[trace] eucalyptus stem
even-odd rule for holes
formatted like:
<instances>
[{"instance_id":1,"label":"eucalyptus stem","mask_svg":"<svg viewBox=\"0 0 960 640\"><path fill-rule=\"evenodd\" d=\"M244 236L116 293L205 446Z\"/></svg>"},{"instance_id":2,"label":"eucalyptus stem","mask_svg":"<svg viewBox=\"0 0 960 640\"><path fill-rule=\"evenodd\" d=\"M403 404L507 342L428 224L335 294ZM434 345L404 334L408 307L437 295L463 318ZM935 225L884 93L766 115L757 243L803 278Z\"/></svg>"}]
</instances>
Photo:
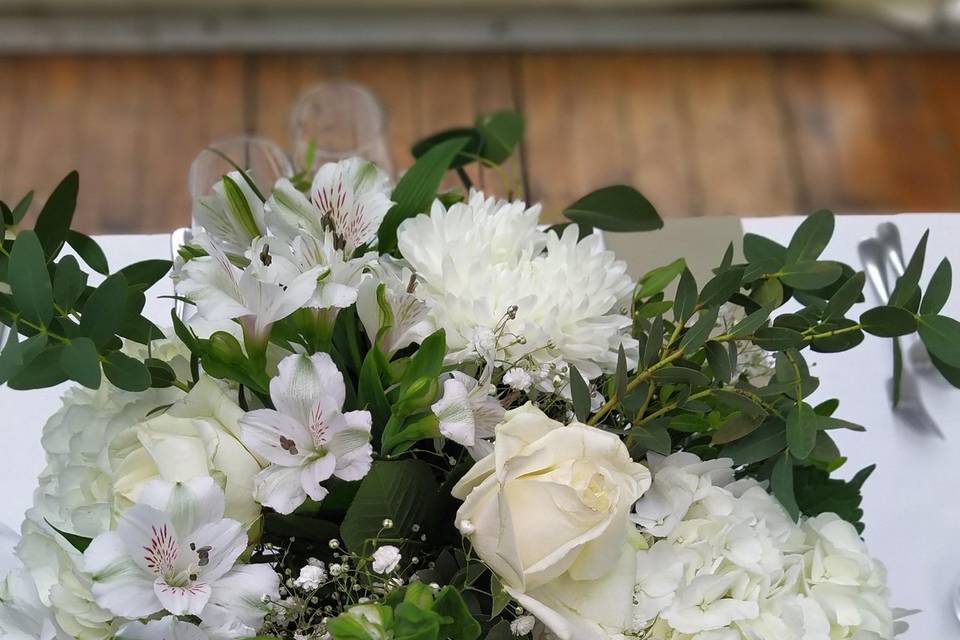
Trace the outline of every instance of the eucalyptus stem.
<instances>
[{"instance_id":1,"label":"eucalyptus stem","mask_svg":"<svg viewBox=\"0 0 960 640\"><path fill-rule=\"evenodd\" d=\"M683 354L683 350L677 350L657 362L635 376L633 380L629 381L626 388L628 392L635 390L642 383L652 377L655 372L674 361L680 358ZM614 392L609 400L588 420L587 424L593 426L599 423L620 401L616 392Z\"/></svg>"}]
</instances>

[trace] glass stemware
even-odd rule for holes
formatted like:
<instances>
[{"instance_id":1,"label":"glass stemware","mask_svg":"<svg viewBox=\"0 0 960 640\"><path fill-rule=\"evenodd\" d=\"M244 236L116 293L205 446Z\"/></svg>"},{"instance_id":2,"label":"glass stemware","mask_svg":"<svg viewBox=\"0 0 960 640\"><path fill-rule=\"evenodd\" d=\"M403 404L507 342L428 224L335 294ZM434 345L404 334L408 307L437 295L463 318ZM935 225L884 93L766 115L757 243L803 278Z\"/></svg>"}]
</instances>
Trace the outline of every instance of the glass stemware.
<instances>
[{"instance_id":1,"label":"glass stemware","mask_svg":"<svg viewBox=\"0 0 960 640\"><path fill-rule=\"evenodd\" d=\"M199 197L210 193L213 187L225 175L236 169L235 165L247 172L254 182L264 194L269 194L277 178L293 176L293 168L289 159L283 149L270 140L262 137L241 135L214 141L200 152L191 163L188 175L188 187L192 200L196 201Z\"/></svg>"},{"instance_id":2,"label":"glass stemware","mask_svg":"<svg viewBox=\"0 0 960 640\"><path fill-rule=\"evenodd\" d=\"M298 171L313 172L324 163L357 156L374 162L392 176L392 166L386 134L386 116L381 102L373 92L363 85L346 81L332 81L318 85L301 95L294 106L291 116L290 129L294 163Z\"/></svg>"}]
</instances>

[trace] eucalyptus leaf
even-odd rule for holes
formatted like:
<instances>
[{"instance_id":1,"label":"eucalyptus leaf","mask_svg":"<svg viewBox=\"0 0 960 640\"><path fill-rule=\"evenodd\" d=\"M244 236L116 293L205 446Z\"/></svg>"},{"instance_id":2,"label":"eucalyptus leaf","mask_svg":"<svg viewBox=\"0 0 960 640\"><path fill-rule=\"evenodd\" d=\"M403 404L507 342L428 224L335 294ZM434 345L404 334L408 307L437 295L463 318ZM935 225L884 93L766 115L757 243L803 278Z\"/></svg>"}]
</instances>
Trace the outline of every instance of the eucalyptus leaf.
<instances>
[{"instance_id":1,"label":"eucalyptus leaf","mask_svg":"<svg viewBox=\"0 0 960 640\"><path fill-rule=\"evenodd\" d=\"M743 267L734 267L721 272L709 281L704 287L700 294L699 303L705 307L718 306L729 300L732 295L739 291L744 271Z\"/></svg>"},{"instance_id":2,"label":"eucalyptus leaf","mask_svg":"<svg viewBox=\"0 0 960 640\"><path fill-rule=\"evenodd\" d=\"M60 364L64 373L71 379L90 389L98 389L101 381L101 370L96 347L92 341L88 338L81 337L74 340L64 347L60 355Z\"/></svg>"},{"instance_id":3,"label":"eucalyptus leaf","mask_svg":"<svg viewBox=\"0 0 960 640\"><path fill-rule=\"evenodd\" d=\"M800 509L797 503L794 491L794 467L793 462L789 454L784 454L777 458L771 474L771 489L774 495L783 506L794 522L799 519Z\"/></svg>"},{"instance_id":4,"label":"eucalyptus leaf","mask_svg":"<svg viewBox=\"0 0 960 640\"><path fill-rule=\"evenodd\" d=\"M755 332L751 338L752 342L763 349L770 351L781 351L799 347L804 344L804 339L801 333L791 329L782 327L762 327Z\"/></svg>"},{"instance_id":5,"label":"eucalyptus leaf","mask_svg":"<svg viewBox=\"0 0 960 640\"><path fill-rule=\"evenodd\" d=\"M147 290L168 274L173 265L170 260L152 259L131 264L117 271L124 275L128 287L142 292Z\"/></svg>"},{"instance_id":6,"label":"eucalyptus leaf","mask_svg":"<svg viewBox=\"0 0 960 640\"><path fill-rule=\"evenodd\" d=\"M864 272L858 272L846 281L840 288L829 300L823 312L823 318L828 320L833 319L842 318L861 297L865 282L865 276Z\"/></svg>"},{"instance_id":7,"label":"eucalyptus leaf","mask_svg":"<svg viewBox=\"0 0 960 640\"><path fill-rule=\"evenodd\" d=\"M737 465L753 464L770 458L783 451L787 446L784 426L782 422L768 418L760 427L748 435L728 445L721 450L721 456L732 458Z\"/></svg>"},{"instance_id":8,"label":"eucalyptus leaf","mask_svg":"<svg viewBox=\"0 0 960 640\"><path fill-rule=\"evenodd\" d=\"M68 377L64 371L61 362L61 355L64 349L63 344L47 344L36 356L29 360L25 358L23 364L17 372L8 379L7 384L9 388L17 390L28 390L46 388L58 385L66 381Z\"/></svg>"},{"instance_id":9,"label":"eucalyptus leaf","mask_svg":"<svg viewBox=\"0 0 960 640\"><path fill-rule=\"evenodd\" d=\"M39 239L33 231L23 230L17 236L10 257L8 275L9 283L14 301L23 317L30 322L44 326L49 325L54 313L53 291L46 265L43 248Z\"/></svg>"},{"instance_id":10,"label":"eucalyptus leaf","mask_svg":"<svg viewBox=\"0 0 960 640\"><path fill-rule=\"evenodd\" d=\"M666 428L662 423L650 422L633 428L627 440L630 452L634 459L640 459L641 455L648 451L652 451L667 456L671 450L671 438Z\"/></svg>"},{"instance_id":11,"label":"eucalyptus leaf","mask_svg":"<svg viewBox=\"0 0 960 640\"><path fill-rule=\"evenodd\" d=\"M960 367L960 322L946 316L938 315L922 315L919 320L919 334L924 344L931 354L944 363L952 367Z\"/></svg>"},{"instance_id":12,"label":"eucalyptus leaf","mask_svg":"<svg viewBox=\"0 0 960 640\"><path fill-rule=\"evenodd\" d=\"M114 351L106 356L106 360L103 364L103 373L112 384L125 391L138 392L144 391L150 387L151 381L151 375L145 364L119 351Z\"/></svg>"},{"instance_id":13,"label":"eucalyptus leaf","mask_svg":"<svg viewBox=\"0 0 960 640\"><path fill-rule=\"evenodd\" d=\"M695 278L688 268L684 268L681 274L676 293L673 308L673 316L677 323L684 324L691 317L697 304L698 294L698 288Z\"/></svg>"},{"instance_id":14,"label":"eucalyptus leaf","mask_svg":"<svg viewBox=\"0 0 960 640\"><path fill-rule=\"evenodd\" d=\"M730 443L745 437L757 430L763 422L761 417L751 416L738 412L727 417L723 423L712 433L711 442L712 445L721 445Z\"/></svg>"},{"instance_id":15,"label":"eucalyptus leaf","mask_svg":"<svg viewBox=\"0 0 960 640\"><path fill-rule=\"evenodd\" d=\"M860 322L865 332L881 337L894 337L906 335L916 332L918 327L917 318L911 313L903 308L892 306L880 306L864 312L860 317Z\"/></svg>"},{"instance_id":16,"label":"eucalyptus leaf","mask_svg":"<svg viewBox=\"0 0 960 640\"><path fill-rule=\"evenodd\" d=\"M651 203L634 188L624 185L616 185L597 190L585 196L569 206L563 212L566 217L578 223L585 224L591 227L612 232L625 232L648 231L659 229L663 226L662 220Z\"/></svg>"},{"instance_id":17,"label":"eucalyptus leaf","mask_svg":"<svg viewBox=\"0 0 960 640\"><path fill-rule=\"evenodd\" d=\"M776 308L783 304L785 297L785 292L781 281L777 278L770 277L763 280L754 286L751 290L750 298L762 307Z\"/></svg>"},{"instance_id":18,"label":"eucalyptus leaf","mask_svg":"<svg viewBox=\"0 0 960 640\"><path fill-rule=\"evenodd\" d=\"M929 231L925 231L906 267L904 275L899 278L890 296L889 305L906 307L915 296L919 295L919 283L922 273L925 257Z\"/></svg>"},{"instance_id":19,"label":"eucalyptus leaf","mask_svg":"<svg viewBox=\"0 0 960 640\"><path fill-rule=\"evenodd\" d=\"M797 228L786 250L785 259L786 264L794 264L800 261L816 260L825 249L833 235L835 223L834 216L829 210L820 210L808 216Z\"/></svg>"},{"instance_id":20,"label":"eucalyptus leaf","mask_svg":"<svg viewBox=\"0 0 960 640\"><path fill-rule=\"evenodd\" d=\"M786 429L787 440L790 452L797 460L803 460L809 455L815 444L819 418L811 406L804 402L797 404L787 416Z\"/></svg>"},{"instance_id":21,"label":"eucalyptus leaf","mask_svg":"<svg viewBox=\"0 0 960 640\"><path fill-rule=\"evenodd\" d=\"M659 358L660 351L663 346L664 334L663 317L659 316L653 320L641 358L643 365L647 367L655 363Z\"/></svg>"},{"instance_id":22,"label":"eucalyptus leaf","mask_svg":"<svg viewBox=\"0 0 960 640\"><path fill-rule=\"evenodd\" d=\"M783 283L800 290L816 290L831 285L841 277L843 272L842 267L839 263L830 261L823 261L803 260L786 265L781 271L780 279Z\"/></svg>"},{"instance_id":23,"label":"eucalyptus leaf","mask_svg":"<svg viewBox=\"0 0 960 640\"><path fill-rule=\"evenodd\" d=\"M686 267L686 262L682 257L667 265L660 267L649 272L642 277L640 281L640 287L635 297L640 298L647 298L661 292L678 276L683 272Z\"/></svg>"},{"instance_id":24,"label":"eucalyptus leaf","mask_svg":"<svg viewBox=\"0 0 960 640\"><path fill-rule=\"evenodd\" d=\"M657 370L652 375L653 380L663 383L678 383L699 386L706 386L710 384L710 379L700 371L684 367L668 366Z\"/></svg>"},{"instance_id":25,"label":"eucalyptus leaf","mask_svg":"<svg viewBox=\"0 0 960 640\"><path fill-rule=\"evenodd\" d=\"M708 308L700 311L696 322L684 334L680 342L680 348L688 355L694 353L703 346L715 328L719 312L719 307Z\"/></svg>"},{"instance_id":26,"label":"eucalyptus leaf","mask_svg":"<svg viewBox=\"0 0 960 640\"><path fill-rule=\"evenodd\" d=\"M76 303L85 291L88 277L80 268L77 260L72 256L65 256L56 265L53 282L53 294L55 303L65 312L73 310Z\"/></svg>"},{"instance_id":27,"label":"eucalyptus leaf","mask_svg":"<svg viewBox=\"0 0 960 640\"><path fill-rule=\"evenodd\" d=\"M952 268L948 259L944 258L939 264L932 277L923 296L919 310L920 314L925 315L937 314L942 310L948 299L951 291L952 283Z\"/></svg>"},{"instance_id":28,"label":"eucalyptus leaf","mask_svg":"<svg viewBox=\"0 0 960 640\"><path fill-rule=\"evenodd\" d=\"M729 333L732 337L741 338L753 334L759 329L764 326L772 311L772 307L763 307L751 313L735 324Z\"/></svg>"},{"instance_id":29,"label":"eucalyptus leaf","mask_svg":"<svg viewBox=\"0 0 960 640\"><path fill-rule=\"evenodd\" d=\"M711 340L705 344L705 350L707 361L716 378L722 382L728 383L731 379L736 362L731 360L728 351L721 343Z\"/></svg>"},{"instance_id":30,"label":"eucalyptus leaf","mask_svg":"<svg viewBox=\"0 0 960 640\"><path fill-rule=\"evenodd\" d=\"M746 233L743 237L743 252L748 262L753 263L768 261L772 261L776 264L778 268L784 264L786 260L787 248L763 236L751 233Z\"/></svg>"},{"instance_id":31,"label":"eucalyptus leaf","mask_svg":"<svg viewBox=\"0 0 960 640\"><path fill-rule=\"evenodd\" d=\"M43 249L47 261L54 259L60 252L67 238L76 206L77 196L79 188L79 176L76 171L72 171L63 179L53 191L39 213L34 229Z\"/></svg>"},{"instance_id":32,"label":"eucalyptus leaf","mask_svg":"<svg viewBox=\"0 0 960 640\"><path fill-rule=\"evenodd\" d=\"M589 387L586 381L575 366L570 366L570 388L574 413L577 419L581 422L586 422L589 417L591 404L590 392Z\"/></svg>"},{"instance_id":33,"label":"eucalyptus leaf","mask_svg":"<svg viewBox=\"0 0 960 640\"><path fill-rule=\"evenodd\" d=\"M79 328L80 334L90 338L98 349L106 345L109 340L115 336L123 321L123 314L119 311L125 308L127 301L127 282L123 274L118 272L112 275L97 287L87 300L83 308Z\"/></svg>"},{"instance_id":34,"label":"eucalyptus leaf","mask_svg":"<svg viewBox=\"0 0 960 640\"><path fill-rule=\"evenodd\" d=\"M109 267L107 259L104 253L96 241L88 236L73 230L69 230L66 235L66 240L69 245L91 269L103 275L109 274Z\"/></svg>"}]
</instances>

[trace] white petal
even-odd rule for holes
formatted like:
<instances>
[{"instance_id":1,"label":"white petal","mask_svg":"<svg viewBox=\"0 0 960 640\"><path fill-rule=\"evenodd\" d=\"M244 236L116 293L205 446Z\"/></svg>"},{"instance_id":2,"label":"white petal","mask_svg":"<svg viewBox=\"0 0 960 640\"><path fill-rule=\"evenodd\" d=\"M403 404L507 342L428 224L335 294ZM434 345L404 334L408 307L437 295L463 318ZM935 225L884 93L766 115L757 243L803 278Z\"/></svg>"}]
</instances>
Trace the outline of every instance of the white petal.
<instances>
[{"instance_id":1,"label":"white petal","mask_svg":"<svg viewBox=\"0 0 960 640\"><path fill-rule=\"evenodd\" d=\"M151 620L146 623L138 622L132 622L121 627L116 636L117 640L208 640L207 634L195 625L177 620L174 616L168 616L160 620Z\"/></svg>"},{"instance_id":2,"label":"white petal","mask_svg":"<svg viewBox=\"0 0 960 640\"><path fill-rule=\"evenodd\" d=\"M181 587L176 587L166 584L163 580L158 578L154 583L154 592L157 598L166 610L175 615L195 615L199 616L210 597L210 586L205 583L195 583L189 586Z\"/></svg>"},{"instance_id":3,"label":"white petal","mask_svg":"<svg viewBox=\"0 0 960 640\"><path fill-rule=\"evenodd\" d=\"M266 610L262 599L264 595L273 598L279 597L279 576L269 565L261 564L238 566L213 584L210 600L201 615L204 625L208 627L217 627L237 622L254 629L261 628Z\"/></svg>"},{"instance_id":4,"label":"white petal","mask_svg":"<svg viewBox=\"0 0 960 640\"><path fill-rule=\"evenodd\" d=\"M345 389L342 375L327 353L317 353L312 356L298 355L288 356L278 364L278 376L271 381L270 388L271 397L278 411L292 417L303 425L311 424L315 404L321 395L331 398L339 410L345 399Z\"/></svg>"},{"instance_id":5,"label":"white petal","mask_svg":"<svg viewBox=\"0 0 960 640\"><path fill-rule=\"evenodd\" d=\"M303 468L300 479L302 487L306 494L316 501L320 501L328 494L328 490L320 485L321 483L329 479L333 473L336 463L335 457L331 455L325 455L313 461L304 468Z\"/></svg>"},{"instance_id":6,"label":"white petal","mask_svg":"<svg viewBox=\"0 0 960 640\"><path fill-rule=\"evenodd\" d=\"M461 380L455 377L445 380L443 387L443 393L442 398L431 406L431 410L438 417L440 434L460 444L467 446L474 446L476 427L473 409L469 399L469 391Z\"/></svg>"},{"instance_id":7,"label":"white petal","mask_svg":"<svg viewBox=\"0 0 960 640\"><path fill-rule=\"evenodd\" d=\"M91 590L97 604L116 615L131 618L145 617L161 610L162 606L154 594L152 580L142 569L131 560L121 537L115 532L107 532L95 538L84 553L85 570L90 574L92 583Z\"/></svg>"},{"instance_id":8,"label":"white petal","mask_svg":"<svg viewBox=\"0 0 960 640\"><path fill-rule=\"evenodd\" d=\"M308 453L313 450L314 444L311 435L305 426L295 418L270 409L262 409L247 413L240 421L242 442L254 452L272 463L284 466L299 466Z\"/></svg>"},{"instance_id":9,"label":"white petal","mask_svg":"<svg viewBox=\"0 0 960 640\"><path fill-rule=\"evenodd\" d=\"M182 552L186 553L188 549L208 547L208 563L200 567L198 572L200 580L208 583L218 579L229 571L246 548L248 541L246 533L239 522L229 519L224 519L204 526L186 538Z\"/></svg>"},{"instance_id":10,"label":"white petal","mask_svg":"<svg viewBox=\"0 0 960 640\"><path fill-rule=\"evenodd\" d=\"M154 480L145 484L139 499L140 504L151 505L156 509L165 511L178 534L182 537L208 523L217 522L223 518L225 507L225 498L222 490L213 479L207 476L200 476L183 483L172 483L162 480Z\"/></svg>"},{"instance_id":11,"label":"white petal","mask_svg":"<svg viewBox=\"0 0 960 640\"><path fill-rule=\"evenodd\" d=\"M255 499L262 504L271 508L282 514L290 514L306 500L306 494L301 485L300 477L302 472L300 467L283 467L272 465L255 476L254 484Z\"/></svg>"}]
</instances>

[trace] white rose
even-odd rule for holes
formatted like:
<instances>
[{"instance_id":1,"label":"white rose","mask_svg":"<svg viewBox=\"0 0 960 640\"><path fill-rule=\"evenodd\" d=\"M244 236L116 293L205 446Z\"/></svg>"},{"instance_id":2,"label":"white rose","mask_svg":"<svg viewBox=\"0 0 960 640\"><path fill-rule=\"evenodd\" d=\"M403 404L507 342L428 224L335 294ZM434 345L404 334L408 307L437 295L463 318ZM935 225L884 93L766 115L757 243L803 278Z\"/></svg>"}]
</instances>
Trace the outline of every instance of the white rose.
<instances>
[{"instance_id":1,"label":"white rose","mask_svg":"<svg viewBox=\"0 0 960 640\"><path fill-rule=\"evenodd\" d=\"M391 573L396 569L400 561L401 557L400 550L395 546L389 545L385 545L380 547L374 552L372 560L373 560L372 567L375 572L379 574L384 575Z\"/></svg>"},{"instance_id":2,"label":"white rose","mask_svg":"<svg viewBox=\"0 0 960 640\"><path fill-rule=\"evenodd\" d=\"M621 631L630 624L635 573L635 552L630 539L629 509L651 484L648 468L633 461L619 437L579 423L563 425L529 404L506 413L504 422L498 427L493 453L478 462L454 488L453 495L465 501L457 515L458 526L484 562L499 575L507 591L563 640L605 638L608 631Z\"/></svg>"},{"instance_id":3,"label":"white rose","mask_svg":"<svg viewBox=\"0 0 960 640\"><path fill-rule=\"evenodd\" d=\"M211 476L223 487L226 498L225 517L235 519L248 528L260 516L260 508L253 498L253 477L262 470L259 461L239 440L238 421L245 413L212 379L203 377L187 396L169 409L118 434L110 444L109 453L113 470L113 487L116 510L122 510L134 503L144 482L160 477L171 482L185 482L197 477Z\"/></svg>"}]
</instances>

